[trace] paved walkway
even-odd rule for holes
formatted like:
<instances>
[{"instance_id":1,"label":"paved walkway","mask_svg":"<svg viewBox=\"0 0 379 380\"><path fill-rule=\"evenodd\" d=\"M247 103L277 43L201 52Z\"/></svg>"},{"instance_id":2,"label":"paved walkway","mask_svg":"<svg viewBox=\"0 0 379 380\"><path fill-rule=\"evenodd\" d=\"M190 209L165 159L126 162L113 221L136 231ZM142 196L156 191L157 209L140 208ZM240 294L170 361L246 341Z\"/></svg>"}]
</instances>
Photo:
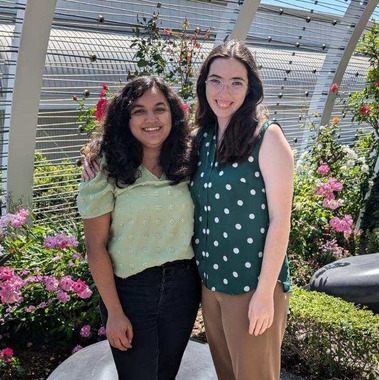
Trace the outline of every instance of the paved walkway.
<instances>
[{"instance_id":1,"label":"paved walkway","mask_svg":"<svg viewBox=\"0 0 379 380\"><path fill-rule=\"evenodd\" d=\"M71 356L58 366L48 378L48 380L94 380L114 380L117 378L115 366L111 357L111 353L107 340L88 346ZM190 340L184 355L179 373L176 380L217 380L208 345ZM303 380L296 376L283 372L281 376L281 380Z\"/></svg>"}]
</instances>

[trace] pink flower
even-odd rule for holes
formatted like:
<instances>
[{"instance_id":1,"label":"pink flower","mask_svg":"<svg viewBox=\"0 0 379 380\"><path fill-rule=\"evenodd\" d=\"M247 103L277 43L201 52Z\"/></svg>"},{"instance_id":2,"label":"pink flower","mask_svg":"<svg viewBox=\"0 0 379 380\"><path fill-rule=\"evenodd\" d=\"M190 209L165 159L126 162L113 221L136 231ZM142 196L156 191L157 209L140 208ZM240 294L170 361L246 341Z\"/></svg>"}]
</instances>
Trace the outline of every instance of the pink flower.
<instances>
[{"instance_id":1,"label":"pink flower","mask_svg":"<svg viewBox=\"0 0 379 380\"><path fill-rule=\"evenodd\" d=\"M78 344L79 345L77 345L73 348L72 353L73 354L77 352L83 348L82 346Z\"/></svg>"},{"instance_id":2,"label":"pink flower","mask_svg":"<svg viewBox=\"0 0 379 380\"><path fill-rule=\"evenodd\" d=\"M106 90L105 89L101 89L101 92L100 90L99 95L101 98L106 96Z\"/></svg>"},{"instance_id":3,"label":"pink flower","mask_svg":"<svg viewBox=\"0 0 379 380\"><path fill-rule=\"evenodd\" d=\"M99 335L97 336L102 336L106 335L106 330L104 326L101 326L98 330L97 334Z\"/></svg>"},{"instance_id":4,"label":"pink flower","mask_svg":"<svg viewBox=\"0 0 379 380\"><path fill-rule=\"evenodd\" d=\"M325 175L330 171L330 167L328 165L324 164L325 165L320 165L317 170L320 174Z\"/></svg>"},{"instance_id":5,"label":"pink flower","mask_svg":"<svg viewBox=\"0 0 379 380\"><path fill-rule=\"evenodd\" d=\"M60 286L62 290L67 291L71 290L73 282L71 276L65 276L61 278L60 282Z\"/></svg>"},{"instance_id":6,"label":"pink flower","mask_svg":"<svg viewBox=\"0 0 379 380\"><path fill-rule=\"evenodd\" d=\"M343 232L345 237L346 238L351 235L352 231L353 220L351 216L350 215L346 215L342 218L334 217L329 221L329 225L337 232Z\"/></svg>"},{"instance_id":7,"label":"pink flower","mask_svg":"<svg viewBox=\"0 0 379 380\"><path fill-rule=\"evenodd\" d=\"M5 267L0 267L0 280L7 280L13 277L14 275L14 271L11 267L7 266Z\"/></svg>"},{"instance_id":8,"label":"pink flower","mask_svg":"<svg viewBox=\"0 0 379 380\"><path fill-rule=\"evenodd\" d=\"M6 304L10 304L14 303L21 302L23 299L21 295L21 289L25 283L22 278L14 274L12 277L3 282L0 282L0 298L2 303Z\"/></svg>"},{"instance_id":9,"label":"pink flower","mask_svg":"<svg viewBox=\"0 0 379 380\"><path fill-rule=\"evenodd\" d=\"M78 294L82 292L86 289L87 285L86 284L83 280L79 279L77 281L73 281L72 284L72 290L76 293Z\"/></svg>"},{"instance_id":10,"label":"pink flower","mask_svg":"<svg viewBox=\"0 0 379 380\"><path fill-rule=\"evenodd\" d=\"M332 92L336 92L338 90L339 86L337 83L333 83L330 88L330 89Z\"/></svg>"},{"instance_id":11,"label":"pink flower","mask_svg":"<svg viewBox=\"0 0 379 380\"><path fill-rule=\"evenodd\" d=\"M171 35L172 31L172 30L171 28L167 28L167 27L163 29L163 34L166 35Z\"/></svg>"},{"instance_id":12,"label":"pink flower","mask_svg":"<svg viewBox=\"0 0 379 380\"><path fill-rule=\"evenodd\" d=\"M104 90L108 90L108 86L107 83L103 83L102 86L102 87Z\"/></svg>"},{"instance_id":13,"label":"pink flower","mask_svg":"<svg viewBox=\"0 0 379 380\"><path fill-rule=\"evenodd\" d=\"M337 192L342 190L343 189L343 185L336 179L332 177L330 177L329 180L329 184L332 190Z\"/></svg>"},{"instance_id":14,"label":"pink flower","mask_svg":"<svg viewBox=\"0 0 379 380\"><path fill-rule=\"evenodd\" d=\"M93 293L88 286L81 292L77 293L79 297L79 298L84 299L90 298Z\"/></svg>"},{"instance_id":15,"label":"pink flower","mask_svg":"<svg viewBox=\"0 0 379 380\"><path fill-rule=\"evenodd\" d=\"M341 199L337 200L333 199L327 200L329 199L324 199L323 203L323 207L328 208L332 210L334 210L338 208L343 204L343 200Z\"/></svg>"},{"instance_id":16,"label":"pink flower","mask_svg":"<svg viewBox=\"0 0 379 380\"><path fill-rule=\"evenodd\" d=\"M36 308L35 306L31 305L26 308L26 312L30 313L34 311Z\"/></svg>"},{"instance_id":17,"label":"pink flower","mask_svg":"<svg viewBox=\"0 0 379 380\"><path fill-rule=\"evenodd\" d=\"M44 247L48 249L63 249L69 246L73 247L77 247L79 243L78 242L73 236L68 236L67 234L63 233L50 237L46 237L44 241Z\"/></svg>"},{"instance_id":18,"label":"pink flower","mask_svg":"<svg viewBox=\"0 0 379 380\"><path fill-rule=\"evenodd\" d=\"M90 325L85 325L81 328L80 332L80 336L85 337L83 338L87 338L89 337L91 333L91 329Z\"/></svg>"},{"instance_id":19,"label":"pink flower","mask_svg":"<svg viewBox=\"0 0 379 380\"><path fill-rule=\"evenodd\" d=\"M3 349L0 352L0 356L5 357L9 357L9 358L13 356L14 352L11 348L8 347Z\"/></svg>"},{"instance_id":20,"label":"pink flower","mask_svg":"<svg viewBox=\"0 0 379 380\"><path fill-rule=\"evenodd\" d=\"M65 303L69 301L70 297L65 291L58 291L57 293L57 297L58 301L64 304Z\"/></svg>"},{"instance_id":21,"label":"pink flower","mask_svg":"<svg viewBox=\"0 0 379 380\"><path fill-rule=\"evenodd\" d=\"M360 110L361 115L364 115L362 116L369 114L371 111L371 106L367 105L365 105L361 107Z\"/></svg>"},{"instance_id":22,"label":"pink flower","mask_svg":"<svg viewBox=\"0 0 379 380\"><path fill-rule=\"evenodd\" d=\"M11 223L12 227L16 227L14 228L20 227L26 223L27 217L29 215L29 211L24 209L21 209L15 213L10 223Z\"/></svg>"},{"instance_id":23,"label":"pink flower","mask_svg":"<svg viewBox=\"0 0 379 380\"><path fill-rule=\"evenodd\" d=\"M99 122L104 116L107 108L108 102L109 101L105 98L101 98L98 102L96 106L96 110L95 115L96 118Z\"/></svg>"},{"instance_id":24,"label":"pink flower","mask_svg":"<svg viewBox=\"0 0 379 380\"><path fill-rule=\"evenodd\" d=\"M181 105L183 110L184 110L185 113L188 113L190 111L190 107L185 103L182 103Z\"/></svg>"},{"instance_id":25,"label":"pink flower","mask_svg":"<svg viewBox=\"0 0 379 380\"><path fill-rule=\"evenodd\" d=\"M44 280L46 290L50 292L56 291L59 285L59 281L53 276L46 278L45 281Z\"/></svg>"}]
</instances>

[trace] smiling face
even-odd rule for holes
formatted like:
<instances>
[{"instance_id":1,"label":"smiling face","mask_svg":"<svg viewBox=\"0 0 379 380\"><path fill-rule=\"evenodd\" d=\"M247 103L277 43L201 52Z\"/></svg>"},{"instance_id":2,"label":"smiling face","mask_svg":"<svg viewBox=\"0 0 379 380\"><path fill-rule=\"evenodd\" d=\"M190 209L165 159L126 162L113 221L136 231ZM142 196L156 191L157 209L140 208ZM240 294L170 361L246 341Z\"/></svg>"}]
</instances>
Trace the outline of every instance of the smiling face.
<instances>
[{"instance_id":1,"label":"smiling face","mask_svg":"<svg viewBox=\"0 0 379 380\"><path fill-rule=\"evenodd\" d=\"M131 108L131 115L129 123L130 130L134 137L143 145L144 152L157 150L155 151L159 152L163 143L169 135L172 127L171 112L169 104L163 93L157 87L153 87L150 89L146 90L142 96L136 99Z\"/></svg>"},{"instance_id":2,"label":"smiling face","mask_svg":"<svg viewBox=\"0 0 379 380\"><path fill-rule=\"evenodd\" d=\"M244 101L248 90L248 75L245 66L238 60L234 58L217 58L210 64L206 85L206 97L210 107L215 114L218 120L219 128L224 131L232 115L240 108ZM220 81L225 84L222 86L216 81Z\"/></svg>"}]
</instances>

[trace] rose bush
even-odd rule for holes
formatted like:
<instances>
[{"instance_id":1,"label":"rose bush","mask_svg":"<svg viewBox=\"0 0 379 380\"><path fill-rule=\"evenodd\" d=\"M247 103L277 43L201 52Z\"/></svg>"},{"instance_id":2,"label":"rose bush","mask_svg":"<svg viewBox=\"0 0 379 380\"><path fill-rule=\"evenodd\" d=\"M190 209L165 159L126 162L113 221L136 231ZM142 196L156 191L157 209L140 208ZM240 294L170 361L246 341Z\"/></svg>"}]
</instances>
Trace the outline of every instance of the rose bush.
<instances>
[{"instance_id":1,"label":"rose bush","mask_svg":"<svg viewBox=\"0 0 379 380\"><path fill-rule=\"evenodd\" d=\"M335 123L326 126L317 126L313 123L310 128L313 135L309 149L297 157L294 190L294 195L291 232L289 246L289 256L294 282L299 285L305 285L316 270L324 265L341 258L360 253L360 230L356 228L355 224L364 205L365 194L372 185L374 157L371 153L374 146L377 142L374 134L367 135L359 133L355 141L348 145L339 143L339 132L338 119Z\"/></svg>"},{"instance_id":2,"label":"rose bush","mask_svg":"<svg viewBox=\"0 0 379 380\"><path fill-rule=\"evenodd\" d=\"M59 225L46 222L42 225L30 223L32 216L29 211L22 209L14 214L8 214L0 218L0 225L3 231L0 253L0 338L0 349L14 349L12 342L25 347L35 344L60 345L68 352L75 351L86 345L103 338L105 334L98 311L98 295L95 289L84 254L85 250L81 223L67 221ZM1 369L6 369L3 356Z\"/></svg>"}]
</instances>

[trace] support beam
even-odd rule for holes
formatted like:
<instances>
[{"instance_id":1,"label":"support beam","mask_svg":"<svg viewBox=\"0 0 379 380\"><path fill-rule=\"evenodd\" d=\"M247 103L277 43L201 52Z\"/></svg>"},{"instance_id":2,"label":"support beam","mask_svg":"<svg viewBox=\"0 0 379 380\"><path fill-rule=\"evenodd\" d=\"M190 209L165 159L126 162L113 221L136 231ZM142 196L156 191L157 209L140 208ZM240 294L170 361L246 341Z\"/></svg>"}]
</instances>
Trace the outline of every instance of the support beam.
<instances>
[{"instance_id":1,"label":"support beam","mask_svg":"<svg viewBox=\"0 0 379 380\"><path fill-rule=\"evenodd\" d=\"M241 41L245 40L249 31L254 17L258 9L261 0L245 0L240 2L229 2L227 6L229 23L228 24L225 31L219 32L216 37L215 42L215 46L219 45L228 38L231 39L236 39ZM229 17L231 12L233 12L233 17Z\"/></svg>"},{"instance_id":2,"label":"support beam","mask_svg":"<svg viewBox=\"0 0 379 380\"><path fill-rule=\"evenodd\" d=\"M2 164L4 168L2 179L2 190L6 197L6 207L8 212L12 212L16 208L20 206L28 207L32 206L34 160L36 135L41 89L47 48L57 0L18 0L17 5L19 10L18 17L19 23L16 28L13 44L16 52L11 58L17 62L7 86L9 93L6 104L5 130L9 130L3 141L8 141L8 145L4 147L4 156Z\"/></svg>"},{"instance_id":3,"label":"support beam","mask_svg":"<svg viewBox=\"0 0 379 380\"><path fill-rule=\"evenodd\" d=\"M258 9L260 4L260 0L244 0L240 7L240 11L231 36L232 39L236 39L241 41L245 40L249 31L254 17Z\"/></svg>"}]
</instances>

